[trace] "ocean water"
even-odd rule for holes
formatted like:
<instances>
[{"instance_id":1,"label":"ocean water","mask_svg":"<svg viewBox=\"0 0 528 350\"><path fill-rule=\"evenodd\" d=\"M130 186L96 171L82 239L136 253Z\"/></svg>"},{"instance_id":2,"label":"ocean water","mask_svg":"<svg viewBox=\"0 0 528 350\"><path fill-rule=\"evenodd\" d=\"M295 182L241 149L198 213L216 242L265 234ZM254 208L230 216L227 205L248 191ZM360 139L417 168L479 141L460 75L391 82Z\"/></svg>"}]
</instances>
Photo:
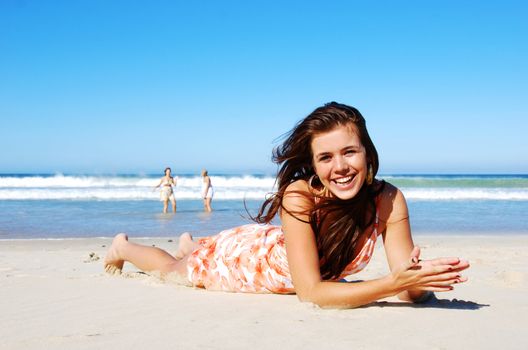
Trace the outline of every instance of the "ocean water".
<instances>
[{"instance_id":1,"label":"ocean water","mask_svg":"<svg viewBox=\"0 0 528 350\"><path fill-rule=\"evenodd\" d=\"M152 189L159 181L159 175L121 175L103 176L73 175L5 174L0 176L0 239L34 238L53 239L77 237L110 237L119 232L125 232L134 237L174 237L186 231L198 236L211 235L224 229L251 222L248 212L254 215L265 197L274 190L274 178L270 176L254 175L212 175L211 179L215 190L212 213L204 213L200 196L201 177L191 175L178 176L175 192L178 208L177 214L162 214L158 191ZM528 234L528 175L382 175L377 178L388 181L401 189L408 201L413 234Z\"/></svg>"}]
</instances>

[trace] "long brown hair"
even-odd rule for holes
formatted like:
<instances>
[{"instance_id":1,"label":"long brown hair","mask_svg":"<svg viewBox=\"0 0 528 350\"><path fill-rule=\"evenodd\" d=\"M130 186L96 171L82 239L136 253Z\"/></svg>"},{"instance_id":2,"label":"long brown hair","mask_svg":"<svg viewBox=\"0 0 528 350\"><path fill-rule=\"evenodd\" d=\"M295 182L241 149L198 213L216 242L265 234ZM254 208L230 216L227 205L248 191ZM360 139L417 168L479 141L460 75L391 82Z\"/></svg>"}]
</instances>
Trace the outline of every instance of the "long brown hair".
<instances>
[{"instance_id":1,"label":"long brown hair","mask_svg":"<svg viewBox=\"0 0 528 350\"><path fill-rule=\"evenodd\" d=\"M269 223L280 210L288 210L281 205L286 189L291 183L301 179L309 181L315 173L313 165L313 156L311 148L311 142L314 135L328 132L339 126L355 125L360 141L365 148L367 161L373 172L373 177L377 174L379 163L377 151L367 131L365 120L361 114L356 108L335 102L331 102L316 109L304 119L299 122L286 136L284 142L273 150L272 160L279 165L279 169L276 180L278 191L265 200L254 220L260 223ZM289 213L300 220L296 215L301 214L308 214L311 226L315 234L320 262L320 271L323 279L330 279L338 277L343 270L354 259L354 248L362 232L371 225L375 217L376 207L375 198L382 190L384 182L374 181L369 185L365 182L357 195L347 200L332 198L321 197L308 213ZM318 196L312 193L302 193L308 197Z\"/></svg>"}]
</instances>

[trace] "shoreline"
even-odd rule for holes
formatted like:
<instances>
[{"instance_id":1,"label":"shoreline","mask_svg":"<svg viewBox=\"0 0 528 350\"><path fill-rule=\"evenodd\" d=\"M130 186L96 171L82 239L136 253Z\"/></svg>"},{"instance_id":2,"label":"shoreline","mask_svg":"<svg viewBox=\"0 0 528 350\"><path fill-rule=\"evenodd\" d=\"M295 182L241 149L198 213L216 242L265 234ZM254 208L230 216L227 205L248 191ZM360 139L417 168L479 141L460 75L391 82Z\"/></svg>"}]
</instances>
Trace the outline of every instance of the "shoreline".
<instances>
[{"instance_id":1,"label":"shoreline","mask_svg":"<svg viewBox=\"0 0 528 350\"><path fill-rule=\"evenodd\" d=\"M525 299L528 288L528 235L490 236L443 236L415 236L415 243L421 246L423 258L442 256L459 256L469 260L472 266L465 274L470 280L449 293L437 293L437 299L421 305L402 303L393 297L356 309L331 310L321 309L311 304L299 302L295 295L250 294L213 292L161 281L155 277L140 273L131 264L125 264L121 277L104 274L102 261L111 239L102 238L47 240L0 240L0 308L3 313L3 326L0 330L0 345L13 350L42 348L65 349L170 347L215 349L244 348L268 349L274 347L293 349L324 349L330 346L334 349L382 349L393 347L396 338L408 349L451 349L463 347L483 349L522 349L528 339L523 327L528 321L528 304ZM353 276L353 280L379 278L388 272L382 245L379 239L373 258L365 270ZM131 239L154 245L172 252L177 248L177 237ZM472 336L478 330L479 336Z\"/></svg>"},{"instance_id":2,"label":"shoreline","mask_svg":"<svg viewBox=\"0 0 528 350\"><path fill-rule=\"evenodd\" d=\"M422 238L435 238L439 239L446 238L455 238L459 239L470 238L489 238L494 239L524 237L528 238L528 232L520 231L518 232L456 232L452 233L430 232L413 232L413 239L416 240ZM104 241L113 239L114 236L72 237L34 237L4 238L0 238L0 242L35 241L49 242L58 241L82 241L99 240ZM139 240L143 241L148 240L153 240L158 241L169 240L176 241L181 234L162 236L133 236L129 234L130 240ZM208 236L197 235L193 234L193 237L197 239Z\"/></svg>"}]
</instances>

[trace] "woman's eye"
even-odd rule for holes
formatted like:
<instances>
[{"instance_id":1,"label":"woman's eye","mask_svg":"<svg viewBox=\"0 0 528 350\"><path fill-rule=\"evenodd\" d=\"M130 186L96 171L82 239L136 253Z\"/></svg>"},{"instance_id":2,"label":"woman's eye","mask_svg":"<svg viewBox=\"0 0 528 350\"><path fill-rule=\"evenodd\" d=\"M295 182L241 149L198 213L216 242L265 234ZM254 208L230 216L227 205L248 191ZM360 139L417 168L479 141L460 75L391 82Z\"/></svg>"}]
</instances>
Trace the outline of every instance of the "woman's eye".
<instances>
[{"instance_id":1,"label":"woman's eye","mask_svg":"<svg viewBox=\"0 0 528 350\"><path fill-rule=\"evenodd\" d=\"M321 156L319 159L320 162L328 161L330 158L330 156Z\"/></svg>"}]
</instances>

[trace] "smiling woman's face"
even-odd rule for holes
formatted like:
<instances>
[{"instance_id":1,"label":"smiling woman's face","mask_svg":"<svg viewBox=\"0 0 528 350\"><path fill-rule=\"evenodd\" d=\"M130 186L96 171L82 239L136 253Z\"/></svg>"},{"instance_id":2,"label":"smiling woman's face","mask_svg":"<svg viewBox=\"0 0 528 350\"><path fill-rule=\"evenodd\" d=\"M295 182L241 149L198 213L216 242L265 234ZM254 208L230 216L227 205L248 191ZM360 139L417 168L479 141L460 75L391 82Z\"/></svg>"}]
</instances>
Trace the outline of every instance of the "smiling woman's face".
<instances>
[{"instance_id":1,"label":"smiling woman's face","mask_svg":"<svg viewBox=\"0 0 528 350\"><path fill-rule=\"evenodd\" d=\"M313 156L313 164L315 171L321 182L334 196L343 200L353 198L359 191L363 185L367 172L367 161L365 148L362 144L358 135L355 125L350 124L346 126L341 125L327 132L314 135L311 142L311 148Z\"/></svg>"}]
</instances>

